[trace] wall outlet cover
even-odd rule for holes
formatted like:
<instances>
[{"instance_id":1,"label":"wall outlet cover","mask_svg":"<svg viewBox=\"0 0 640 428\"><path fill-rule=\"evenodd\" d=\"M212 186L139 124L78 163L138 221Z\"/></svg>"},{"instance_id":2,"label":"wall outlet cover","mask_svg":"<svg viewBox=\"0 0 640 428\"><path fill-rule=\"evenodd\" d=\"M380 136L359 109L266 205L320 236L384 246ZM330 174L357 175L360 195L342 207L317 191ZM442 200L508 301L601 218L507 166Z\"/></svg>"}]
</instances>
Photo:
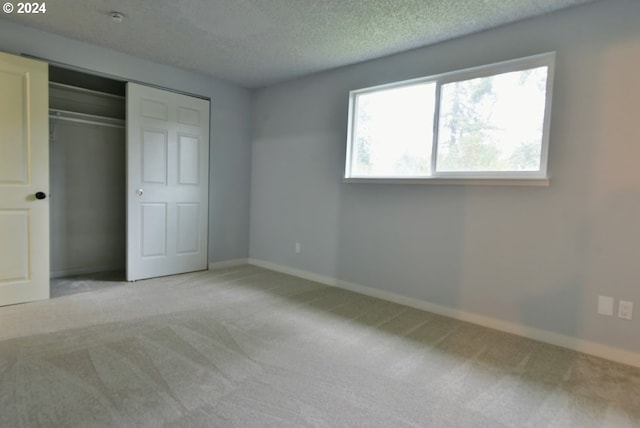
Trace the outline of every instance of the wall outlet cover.
<instances>
[{"instance_id":1,"label":"wall outlet cover","mask_svg":"<svg viewBox=\"0 0 640 428\"><path fill-rule=\"evenodd\" d=\"M633 302L629 301L620 300L619 302L618 309L618 317L624 319L630 320L632 319L633 309Z\"/></svg>"}]
</instances>

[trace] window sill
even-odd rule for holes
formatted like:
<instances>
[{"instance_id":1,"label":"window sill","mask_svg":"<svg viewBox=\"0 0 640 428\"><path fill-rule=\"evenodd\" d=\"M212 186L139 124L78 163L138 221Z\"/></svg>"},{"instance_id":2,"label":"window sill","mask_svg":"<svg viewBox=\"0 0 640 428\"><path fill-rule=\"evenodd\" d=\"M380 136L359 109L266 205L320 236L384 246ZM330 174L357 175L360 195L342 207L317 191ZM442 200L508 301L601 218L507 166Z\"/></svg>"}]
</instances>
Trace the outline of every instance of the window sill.
<instances>
[{"instance_id":1,"label":"window sill","mask_svg":"<svg viewBox=\"0 0 640 428\"><path fill-rule=\"evenodd\" d=\"M444 185L484 186L521 186L548 187L550 184L550 178L452 178L433 177L431 178L344 178L343 183L366 184L413 184Z\"/></svg>"}]
</instances>

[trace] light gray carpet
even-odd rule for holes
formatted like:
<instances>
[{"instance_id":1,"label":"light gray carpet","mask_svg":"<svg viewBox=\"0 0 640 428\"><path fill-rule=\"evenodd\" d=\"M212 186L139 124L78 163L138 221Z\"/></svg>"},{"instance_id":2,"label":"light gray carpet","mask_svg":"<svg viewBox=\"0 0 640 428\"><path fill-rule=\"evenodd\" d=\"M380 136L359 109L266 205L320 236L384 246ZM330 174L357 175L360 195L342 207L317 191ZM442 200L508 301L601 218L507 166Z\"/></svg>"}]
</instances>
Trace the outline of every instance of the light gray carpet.
<instances>
[{"instance_id":1,"label":"light gray carpet","mask_svg":"<svg viewBox=\"0 0 640 428\"><path fill-rule=\"evenodd\" d=\"M451 319L250 266L114 285L93 291L35 303L0 308L0 427L455 427L640 427L640 370Z\"/></svg>"}]
</instances>

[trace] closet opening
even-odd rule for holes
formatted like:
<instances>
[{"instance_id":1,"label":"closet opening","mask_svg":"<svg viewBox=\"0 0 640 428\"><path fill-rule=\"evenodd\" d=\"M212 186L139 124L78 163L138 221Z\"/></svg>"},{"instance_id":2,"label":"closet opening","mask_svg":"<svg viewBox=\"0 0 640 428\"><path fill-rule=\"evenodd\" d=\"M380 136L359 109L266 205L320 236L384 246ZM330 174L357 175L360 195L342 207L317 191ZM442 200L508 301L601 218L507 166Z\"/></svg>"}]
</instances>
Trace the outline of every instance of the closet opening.
<instances>
[{"instance_id":1,"label":"closet opening","mask_svg":"<svg viewBox=\"0 0 640 428\"><path fill-rule=\"evenodd\" d=\"M49 65L50 169L50 225L51 297L57 297L109 286L125 281L126 251L126 88L125 82Z\"/></svg>"}]
</instances>

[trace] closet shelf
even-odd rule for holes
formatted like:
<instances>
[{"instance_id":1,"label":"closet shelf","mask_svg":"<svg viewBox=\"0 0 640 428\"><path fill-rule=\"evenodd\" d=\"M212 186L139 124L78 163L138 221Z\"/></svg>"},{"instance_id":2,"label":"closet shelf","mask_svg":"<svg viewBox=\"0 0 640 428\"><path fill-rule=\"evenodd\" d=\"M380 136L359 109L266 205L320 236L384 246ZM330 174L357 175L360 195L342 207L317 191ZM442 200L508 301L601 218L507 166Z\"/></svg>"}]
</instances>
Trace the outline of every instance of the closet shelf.
<instances>
[{"instance_id":1,"label":"closet shelf","mask_svg":"<svg viewBox=\"0 0 640 428\"><path fill-rule=\"evenodd\" d=\"M79 123L91 124L95 125L119 128L125 128L125 120L121 119L89 114L56 109L49 109L49 117L53 119L61 120Z\"/></svg>"},{"instance_id":2,"label":"closet shelf","mask_svg":"<svg viewBox=\"0 0 640 428\"><path fill-rule=\"evenodd\" d=\"M65 84L54 82L49 82L49 86L52 88L56 88L64 90L69 92L73 92L92 95L106 98L110 98L120 100L126 99L126 97L122 96L94 90L84 88Z\"/></svg>"}]
</instances>

